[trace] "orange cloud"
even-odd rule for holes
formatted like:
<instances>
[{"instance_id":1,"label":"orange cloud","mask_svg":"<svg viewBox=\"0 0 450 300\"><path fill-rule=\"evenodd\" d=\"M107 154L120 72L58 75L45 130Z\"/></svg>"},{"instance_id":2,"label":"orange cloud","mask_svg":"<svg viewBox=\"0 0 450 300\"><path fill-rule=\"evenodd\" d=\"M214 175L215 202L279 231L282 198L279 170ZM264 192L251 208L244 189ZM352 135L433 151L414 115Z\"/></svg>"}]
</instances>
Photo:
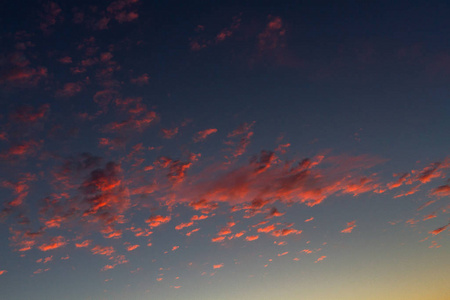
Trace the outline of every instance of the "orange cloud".
<instances>
[{"instance_id":1,"label":"orange cloud","mask_svg":"<svg viewBox=\"0 0 450 300\"><path fill-rule=\"evenodd\" d=\"M284 228L286 229L276 230L271 233L272 236L279 237L285 236L293 234L301 234L302 232L302 230L298 230L290 228Z\"/></svg>"},{"instance_id":2,"label":"orange cloud","mask_svg":"<svg viewBox=\"0 0 450 300\"><path fill-rule=\"evenodd\" d=\"M190 231L191 232L186 233L186 236L190 236L194 233L200 230L200 228L197 228Z\"/></svg>"},{"instance_id":3,"label":"orange cloud","mask_svg":"<svg viewBox=\"0 0 450 300\"><path fill-rule=\"evenodd\" d=\"M213 269L218 269L223 268L224 264L222 262L221 264L213 265Z\"/></svg>"},{"instance_id":4,"label":"orange cloud","mask_svg":"<svg viewBox=\"0 0 450 300\"><path fill-rule=\"evenodd\" d=\"M253 241L258 239L260 237L257 235L253 235L251 236L247 236L245 239L248 241Z\"/></svg>"},{"instance_id":5,"label":"orange cloud","mask_svg":"<svg viewBox=\"0 0 450 300\"><path fill-rule=\"evenodd\" d=\"M197 216L199 215L194 215L191 217L191 221L202 220L207 219L208 217L208 215L203 215ZM200 209L204 209L202 208L204 207L200 208Z\"/></svg>"},{"instance_id":6,"label":"orange cloud","mask_svg":"<svg viewBox=\"0 0 450 300\"><path fill-rule=\"evenodd\" d=\"M341 233L351 233L354 228L356 227L355 222L357 221L352 221L347 223L347 228L346 228L342 230L341 229Z\"/></svg>"},{"instance_id":7,"label":"orange cloud","mask_svg":"<svg viewBox=\"0 0 450 300\"><path fill-rule=\"evenodd\" d=\"M450 225L450 223L434 230L429 232L430 234L435 235L439 234L440 233L447 229Z\"/></svg>"},{"instance_id":8,"label":"orange cloud","mask_svg":"<svg viewBox=\"0 0 450 300\"><path fill-rule=\"evenodd\" d=\"M263 233L268 233L276 229L276 226L273 224L262 228L258 228L257 231Z\"/></svg>"},{"instance_id":9,"label":"orange cloud","mask_svg":"<svg viewBox=\"0 0 450 300\"><path fill-rule=\"evenodd\" d=\"M144 222L148 223L148 226L153 227L157 227L163 224L167 223L171 220L171 216L165 216L165 217L161 215L155 215L150 217Z\"/></svg>"},{"instance_id":10,"label":"orange cloud","mask_svg":"<svg viewBox=\"0 0 450 300\"><path fill-rule=\"evenodd\" d=\"M90 240L86 240L80 243L76 243L75 245L77 248L81 248L88 247L91 243L92 241Z\"/></svg>"},{"instance_id":11,"label":"orange cloud","mask_svg":"<svg viewBox=\"0 0 450 300\"><path fill-rule=\"evenodd\" d=\"M277 208L273 207L275 208L272 208L270 212L266 217L266 219L274 217L279 217L284 215L286 213L282 213L277 210Z\"/></svg>"},{"instance_id":12,"label":"orange cloud","mask_svg":"<svg viewBox=\"0 0 450 300\"><path fill-rule=\"evenodd\" d=\"M132 251L138 248L139 247L141 246L137 244L135 245L131 245L127 246L127 251Z\"/></svg>"},{"instance_id":13,"label":"orange cloud","mask_svg":"<svg viewBox=\"0 0 450 300\"><path fill-rule=\"evenodd\" d=\"M50 241L50 243L40 245L38 248L42 251L46 251L53 250L64 246L68 243L64 240L66 239L62 236L56 236L58 237L53 237Z\"/></svg>"},{"instance_id":14,"label":"orange cloud","mask_svg":"<svg viewBox=\"0 0 450 300\"><path fill-rule=\"evenodd\" d=\"M184 228L192 226L195 223L191 221L191 222L186 223L182 223L176 226L175 228L176 230L180 230Z\"/></svg>"},{"instance_id":15,"label":"orange cloud","mask_svg":"<svg viewBox=\"0 0 450 300\"><path fill-rule=\"evenodd\" d=\"M431 195L441 197L450 196L450 185L443 185L436 188L430 193Z\"/></svg>"},{"instance_id":16,"label":"orange cloud","mask_svg":"<svg viewBox=\"0 0 450 300\"><path fill-rule=\"evenodd\" d=\"M327 256L322 256L318 258L315 262L316 263L325 259Z\"/></svg>"},{"instance_id":17,"label":"orange cloud","mask_svg":"<svg viewBox=\"0 0 450 300\"><path fill-rule=\"evenodd\" d=\"M387 186L390 189L396 188L400 186L404 183L405 183L407 179L410 175L408 173L405 173L401 174L394 174L394 176L399 176L399 178L394 182L388 183Z\"/></svg>"},{"instance_id":18,"label":"orange cloud","mask_svg":"<svg viewBox=\"0 0 450 300\"><path fill-rule=\"evenodd\" d=\"M101 270L101 271L105 271L109 270L114 269L115 265L105 265Z\"/></svg>"},{"instance_id":19,"label":"orange cloud","mask_svg":"<svg viewBox=\"0 0 450 300\"><path fill-rule=\"evenodd\" d=\"M212 238L211 241L214 242L221 242L225 240L225 236L220 236L218 237Z\"/></svg>"},{"instance_id":20,"label":"orange cloud","mask_svg":"<svg viewBox=\"0 0 450 300\"><path fill-rule=\"evenodd\" d=\"M105 246L103 247L98 245L91 249L92 254L110 256L115 252L114 248L111 246Z\"/></svg>"}]
</instances>

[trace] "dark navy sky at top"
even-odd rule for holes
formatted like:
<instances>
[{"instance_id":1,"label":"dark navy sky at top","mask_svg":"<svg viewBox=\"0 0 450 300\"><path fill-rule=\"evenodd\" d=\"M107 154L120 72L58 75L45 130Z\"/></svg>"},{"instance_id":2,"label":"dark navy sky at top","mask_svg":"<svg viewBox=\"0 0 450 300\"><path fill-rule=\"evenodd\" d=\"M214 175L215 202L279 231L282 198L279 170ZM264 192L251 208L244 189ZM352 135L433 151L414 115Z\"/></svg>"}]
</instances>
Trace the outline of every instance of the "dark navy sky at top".
<instances>
[{"instance_id":1,"label":"dark navy sky at top","mask_svg":"<svg viewBox=\"0 0 450 300\"><path fill-rule=\"evenodd\" d=\"M389 152L400 142L399 148L415 146L418 138L424 140L430 149L419 148L416 152L443 151L442 131L450 130L450 107L449 100L450 60L445 58L450 48L450 3L443 1L430 2L422 1L294 1L140 1L138 22L116 26L104 31L93 31L71 23L71 7L88 8L90 1L59 2L66 20L50 35L41 37L45 40L36 50L42 54L54 50L76 57L75 45L92 34L105 49L111 43L125 45L125 40L144 41L143 46L132 49L118 46L114 54L120 65L133 70L134 74L149 73L151 80L149 85L136 91L123 86L124 94L146 97L156 107L168 127L183 118L195 118L199 127L221 126L231 130L239 122L256 120L261 131L278 135L270 128L285 129L291 141L302 127L302 141L330 138L335 146L343 136L350 136L362 127L371 143L366 144L365 152L376 145L378 153ZM278 64L267 58L249 64L256 51L257 33L264 28L268 14L281 17L287 29L286 41L288 52L295 57L296 63L291 66ZM1 16L2 38L2 52L12 48L6 33L21 30L40 32L37 13L42 7L42 1L23 1L16 3L11 1L3 5ZM236 38L197 52L189 51L189 39L194 37L196 25L203 25L212 36L231 23L231 18L242 12L243 32L236 33ZM91 96L98 88L90 87L79 96L80 101L54 101L52 111L79 110L90 104L94 110ZM13 98L15 103L48 102L50 95L44 90L30 95L7 94L1 102L2 110L8 109ZM39 55L42 65L52 65L56 78L62 83L72 81L72 75L47 55ZM421 53L420 57L399 58L399 50L419 46ZM356 52L366 48L375 50L368 62L357 62ZM104 1L95 4L107 6L110 2ZM227 124L229 119L238 119L235 123ZM441 61L449 65L441 67Z\"/></svg>"}]
</instances>

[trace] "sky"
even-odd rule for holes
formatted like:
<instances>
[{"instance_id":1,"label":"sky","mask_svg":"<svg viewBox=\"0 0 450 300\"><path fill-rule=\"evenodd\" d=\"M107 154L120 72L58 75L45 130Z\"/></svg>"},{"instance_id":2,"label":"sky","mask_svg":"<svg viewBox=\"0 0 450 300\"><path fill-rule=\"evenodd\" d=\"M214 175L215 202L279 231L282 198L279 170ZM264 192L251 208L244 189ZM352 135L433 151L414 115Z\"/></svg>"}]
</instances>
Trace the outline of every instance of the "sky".
<instances>
[{"instance_id":1,"label":"sky","mask_svg":"<svg viewBox=\"0 0 450 300\"><path fill-rule=\"evenodd\" d=\"M224 299L339 299L448 300L450 259L450 4L444 1L156 1L132 0L100 1L25 1L3 3L0 15L0 296L4 300L39 299Z\"/></svg>"}]
</instances>

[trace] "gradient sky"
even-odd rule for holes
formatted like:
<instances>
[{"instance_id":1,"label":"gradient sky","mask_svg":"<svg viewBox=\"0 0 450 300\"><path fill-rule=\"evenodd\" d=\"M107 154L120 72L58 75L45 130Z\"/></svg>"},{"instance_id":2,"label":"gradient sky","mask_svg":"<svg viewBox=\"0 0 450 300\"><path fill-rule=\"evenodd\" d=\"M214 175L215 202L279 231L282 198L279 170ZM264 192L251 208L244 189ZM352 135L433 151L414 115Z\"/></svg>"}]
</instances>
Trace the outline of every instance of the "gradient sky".
<instances>
[{"instance_id":1,"label":"gradient sky","mask_svg":"<svg viewBox=\"0 0 450 300\"><path fill-rule=\"evenodd\" d=\"M114 1L10 1L3 4L0 14L0 299L37 299L256 299L374 299L446 300L449 294L450 244L450 3L441 1L167 1L120 0Z\"/></svg>"}]
</instances>

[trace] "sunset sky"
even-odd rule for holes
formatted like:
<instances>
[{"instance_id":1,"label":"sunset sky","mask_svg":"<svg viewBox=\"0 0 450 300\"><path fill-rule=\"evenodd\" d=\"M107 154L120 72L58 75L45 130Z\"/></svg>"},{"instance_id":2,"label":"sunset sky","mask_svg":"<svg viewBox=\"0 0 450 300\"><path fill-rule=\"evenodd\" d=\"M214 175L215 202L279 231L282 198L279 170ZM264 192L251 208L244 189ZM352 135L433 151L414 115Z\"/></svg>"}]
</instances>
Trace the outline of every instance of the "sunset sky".
<instances>
[{"instance_id":1,"label":"sunset sky","mask_svg":"<svg viewBox=\"0 0 450 300\"><path fill-rule=\"evenodd\" d=\"M9 1L2 4L0 23L0 300L150 299L230 299L449 300L450 238L450 1L174 1L118 0L112 1Z\"/></svg>"}]
</instances>

